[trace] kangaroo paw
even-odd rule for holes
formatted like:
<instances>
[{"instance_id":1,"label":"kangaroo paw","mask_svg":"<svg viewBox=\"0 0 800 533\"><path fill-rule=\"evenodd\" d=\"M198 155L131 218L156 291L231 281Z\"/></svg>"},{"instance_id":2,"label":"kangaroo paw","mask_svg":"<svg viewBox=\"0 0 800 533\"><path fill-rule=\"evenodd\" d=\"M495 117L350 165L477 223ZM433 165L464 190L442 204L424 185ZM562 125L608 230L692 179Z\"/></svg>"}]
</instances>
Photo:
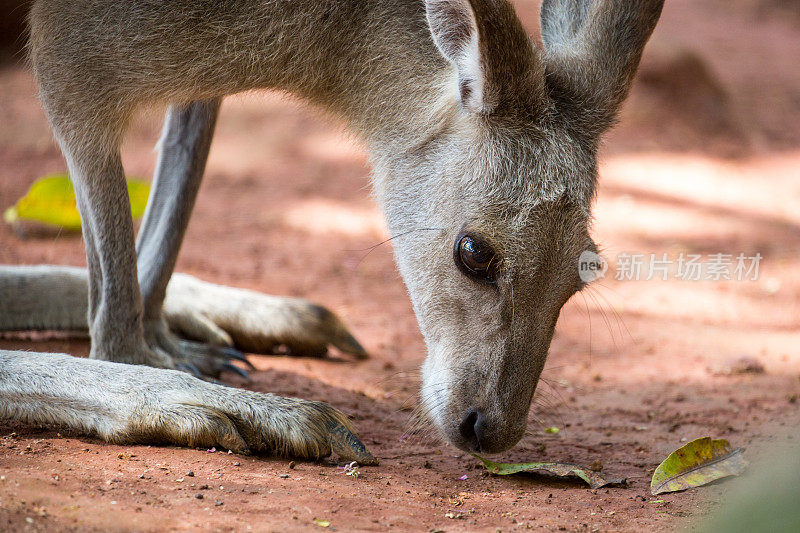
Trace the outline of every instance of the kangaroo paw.
<instances>
[{"instance_id":1,"label":"kangaroo paw","mask_svg":"<svg viewBox=\"0 0 800 533\"><path fill-rule=\"evenodd\" d=\"M251 368L255 368L240 351L231 347L188 341L180 338L171 332L164 321L145 324L145 339L148 346L158 352L167 354L172 361L175 369L185 371L199 378L217 378L224 372L233 373L247 379L248 373L231 362L240 361L246 364Z\"/></svg>"}]
</instances>

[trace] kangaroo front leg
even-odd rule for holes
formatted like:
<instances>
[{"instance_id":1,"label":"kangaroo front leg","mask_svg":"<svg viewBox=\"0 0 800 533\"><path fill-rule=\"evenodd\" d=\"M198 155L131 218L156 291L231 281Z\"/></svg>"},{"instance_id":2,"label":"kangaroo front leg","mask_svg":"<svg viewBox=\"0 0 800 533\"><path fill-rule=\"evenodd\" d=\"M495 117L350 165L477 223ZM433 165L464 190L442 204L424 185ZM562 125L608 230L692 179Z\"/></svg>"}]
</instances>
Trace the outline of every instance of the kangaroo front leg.
<instances>
[{"instance_id":1,"label":"kangaroo front leg","mask_svg":"<svg viewBox=\"0 0 800 533\"><path fill-rule=\"evenodd\" d=\"M0 418L36 424L64 426L117 443L167 443L186 446L220 446L238 453L256 452L310 458L324 457L334 451L345 460L374 465L377 461L355 436L345 415L327 404L232 388L201 381L182 372L71 357L67 355L0 351Z\"/></svg>"},{"instance_id":2,"label":"kangaroo front leg","mask_svg":"<svg viewBox=\"0 0 800 533\"><path fill-rule=\"evenodd\" d=\"M200 375L217 377L224 369L247 376L245 372L229 363L229 359L246 360L242 354L232 349L185 341L172 334L163 318L162 308L167 286L171 277L202 179L221 102L221 97L206 101L198 101L185 105L173 105L168 109L161 139L159 160L147 208L137 241L138 275L143 301L143 323L145 339L150 346L156 346L171 356L178 368Z\"/></svg>"},{"instance_id":3,"label":"kangaroo front leg","mask_svg":"<svg viewBox=\"0 0 800 533\"><path fill-rule=\"evenodd\" d=\"M159 320L166 291L190 217L202 179L222 99L217 99L193 102L187 105L173 105L168 109L160 143L159 159L148 204L137 240L138 276L144 303L144 322Z\"/></svg>"},{"instance_id":4,"label":"kangaroo front leg","mask_svg":"<svg viewBox=\"0 0 800 533\"><path fill-rule=\"evenodd\" d=\"M81 216L89 276L88 323L91 340L91 358L173 369L174 364L168 354L148 347L144 341L142 317L143 309L136 272L136 257L134 243L134 232L124 175L119 152L119 143L112 140L116 136L98 129L72 130L60 135L61 125L56 122L54 126L68 164L75 189L77 203Z\"/></svg>"}]
</instances>

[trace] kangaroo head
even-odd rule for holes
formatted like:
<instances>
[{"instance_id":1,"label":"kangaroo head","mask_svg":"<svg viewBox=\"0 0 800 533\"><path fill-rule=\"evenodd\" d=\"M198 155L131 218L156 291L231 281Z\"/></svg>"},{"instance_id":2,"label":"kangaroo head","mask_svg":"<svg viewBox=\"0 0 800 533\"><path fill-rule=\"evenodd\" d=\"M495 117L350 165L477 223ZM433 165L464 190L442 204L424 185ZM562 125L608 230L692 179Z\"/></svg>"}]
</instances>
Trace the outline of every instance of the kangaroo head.
<instances>
[{"instance_id":1,"label":"kangaroo head","mask_svg":"<svg viewBox=\"0 0 800 533\"><path fill-rule=\"evenodd\" d=\"M443 59L441 92L451 95L451 104L435 132L406 153L376 156L376 176L391 176L392 187L376 187L392 234L403 236L395 241L395 255L412 300L429 352L423 367L422 405L444 438L465 451L500 452L516 444L523 435L532 397L546 358L558 315L565 302L583 286L577 265L582 251L597 250L589 235L590 213L597 177L596 151L600 135L612 124L616 110L625 97L644 46L660 14L662 0L545 0L542 10L543 47L530 41L509 3L504 0L426 0L426 15L433 43ZM441 101L440 95L431 95L431 101Z\"/></svg>"}]
</instances>

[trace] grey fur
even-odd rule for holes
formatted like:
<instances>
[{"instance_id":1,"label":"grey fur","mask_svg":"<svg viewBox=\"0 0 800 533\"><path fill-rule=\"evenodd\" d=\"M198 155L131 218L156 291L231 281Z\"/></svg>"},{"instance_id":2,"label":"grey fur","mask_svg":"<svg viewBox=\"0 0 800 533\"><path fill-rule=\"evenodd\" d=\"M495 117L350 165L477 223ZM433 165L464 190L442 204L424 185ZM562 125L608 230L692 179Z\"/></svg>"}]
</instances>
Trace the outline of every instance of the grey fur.
<instances>
[{"instance_id":1,"label":"grey fur","mask_svg":"<svg viewBox=\"0 0 800 533\"><path fill-rule=\"evenodd\" d=\"M181 202L161 202L148 213L148 221L179 220L157 233L169 242L162 248L143 240L140 279L145 290L144 305L137 280L132 226L128 217L118 148L129 116L140 106L163 103L189 110L232 93L263 87L291 91L346 121L370 149L375 194L391 233L405 235L395 241L395 255L430 353L423 367L423 406L444 438L462 449L496 453L514 445L522 435L529 407L562 304L581 287L576 264L581 251L595 248L588 231L597 174L596 154L599 137L609 126L630 85L643 48L659 16L663 0L545 0L541 16L545 50L531 42L506 0L345 0L327 3L286 0L211 2L200 0L39 0L31 15L31 55L43 102L74 179L83 221L89 269L88 321L93 358L170 368L202 351L200 346L181 354L158 312L160 296L177 252L210 136L209 122L177 132L180 142L200 130L186 157L164 151L162 166L193 191ZM478 236L496 250L496 283L479 283L462 274L453 261L454 239L464 231ZM198 384L177 373L125 366L126 375L152 389L157 399L146 407L157 412L163 388L189 395ZM106 362L66 362L87 376L86 388L109 388ZM38 359L27 364L14 362L24 356L4 355L17 369L5 379L39 379ZM91 417L130 412L111 391L102 415L90 407ZM6 416L37 420L32 402ZM473 436L462 429L470 411L480 413ZM110 439L128 439L130 434L114 429L100 435ZM86 429L73 418L53 420ZM51 401L58 406L60 390L56 385ZM260 402L244 393L236 400ZM277 439L293 428L280 426Z\"/></svg>"},{"instance_id":2,"label":"grey fur","mask_svg":"<svg viewBox=\"0 0 800 533\"><path fill-rule=\"evenodd\" d=\"M259 452L306 457L321 457L330 454L331 446L328 432L340 427L351 427L343 414L326 404L237 389L202 381L182 372L72 357L61 354L25 353L0 351L0 417L38 424L66 426L113 442L136 443L170 443L195 447L221 446L239 453ZM29 372L34 364L37 372Z\"/></svg>"}]
</instances>

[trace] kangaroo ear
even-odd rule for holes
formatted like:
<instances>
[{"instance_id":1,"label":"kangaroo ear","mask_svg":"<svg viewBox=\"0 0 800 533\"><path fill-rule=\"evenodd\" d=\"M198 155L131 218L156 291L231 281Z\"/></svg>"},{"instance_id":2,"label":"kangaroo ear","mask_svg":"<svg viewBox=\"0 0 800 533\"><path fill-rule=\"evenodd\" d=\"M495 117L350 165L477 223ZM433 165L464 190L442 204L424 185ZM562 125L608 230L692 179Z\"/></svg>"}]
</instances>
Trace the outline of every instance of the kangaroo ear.
<instances>
[{"instance_id":1,"label":"kangaroo ear","mask_svg":"<svg viewBox=\"0 0 800 533\"><path fill-rule=\"evenodd\" d=\"M664 0L544 0L541 11L541 32L546 51L545 67L548 89L551 95L573 119L586 118L578 124L602 132L612 124L617 110L627 94L640 60L643 49L660 16Z\"/></svg>"},{"instance_id":2,"label":"kangaroo ear","mask_svg":"<svg viewBox=\"0 0 800 533\"><path fill-rule=\"evenodd\" d=\"M482 63L479 40L479 32L474 11L468 0L426 0L426 15L434 42L443 56L456 67L458 74L458 84L461 101L465 108L476 113L488 111L484 102L485 67Z\"/></svg>"},{"instance_id":3,"label":"kangaroo ear","mask_svg":"<svg viewBox=\"0 0 800 533\"><path fill-rule=\"evenodd\" d=\"M544 77L537 52L531 43L511 4L506 0L425 0L427 19L434 42L443 56L456 67L458 75L458 89L463 106L471 112L501 116L539 113L544 95Z\"/></svg>"}]
</instances>

